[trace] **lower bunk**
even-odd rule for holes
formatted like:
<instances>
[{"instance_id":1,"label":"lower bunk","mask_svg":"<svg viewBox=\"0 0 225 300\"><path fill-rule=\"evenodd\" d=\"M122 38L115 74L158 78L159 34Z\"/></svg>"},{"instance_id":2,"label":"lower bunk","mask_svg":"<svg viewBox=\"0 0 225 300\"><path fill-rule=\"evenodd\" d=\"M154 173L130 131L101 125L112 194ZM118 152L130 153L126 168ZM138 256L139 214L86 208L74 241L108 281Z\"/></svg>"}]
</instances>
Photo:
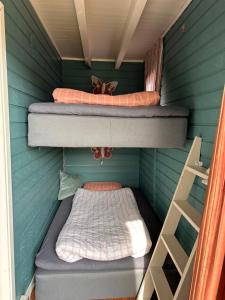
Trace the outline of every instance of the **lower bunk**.
<instances>
[{"instance_id":1,"label":"lower bunk","mask_svg":"<svg viewBox=\"0 0 225 300\"><path fill-rule=\"evenodd\" d=\"M97 299L120 298L125 297L127 298L136 296L150 259L162 225L150 206L148 202L139 190L133 190L139 210L144 220L149 231L153 246L148 254L142 257L137 258L129 257L112 261L97 261L84 258L73 263L69 263L59 259L55 251L55 247L58 236L70 213L71 209L73 196L63 200L55 216L40 250L36 258L36 300L82 300Z\"/></svg>"}]
</instances>

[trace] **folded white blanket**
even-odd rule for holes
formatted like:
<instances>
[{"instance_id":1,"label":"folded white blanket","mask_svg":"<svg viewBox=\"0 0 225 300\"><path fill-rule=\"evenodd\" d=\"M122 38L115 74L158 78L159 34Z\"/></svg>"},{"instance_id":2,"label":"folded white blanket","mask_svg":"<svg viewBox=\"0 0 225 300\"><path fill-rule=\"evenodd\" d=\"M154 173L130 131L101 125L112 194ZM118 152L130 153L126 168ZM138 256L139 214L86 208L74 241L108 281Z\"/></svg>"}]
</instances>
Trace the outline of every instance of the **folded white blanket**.
<instances>
[{"instance_id":1,"label":"folded white blanket","mask_svg":"<svg viewBox=\"0 0 225 300\"><path fill-rule=\"evenodd\" d=\"M121 259L128 256L138 257L143 256L148 253L152 245L148 231L139 211L132 190L127 188L111 191L92 191L79 188L74 197L71 212L66 222L59 235L56 245L56 252L60 259L69 262L74 262L83 258L102 261Z\"/></svg>"}]
</instances>

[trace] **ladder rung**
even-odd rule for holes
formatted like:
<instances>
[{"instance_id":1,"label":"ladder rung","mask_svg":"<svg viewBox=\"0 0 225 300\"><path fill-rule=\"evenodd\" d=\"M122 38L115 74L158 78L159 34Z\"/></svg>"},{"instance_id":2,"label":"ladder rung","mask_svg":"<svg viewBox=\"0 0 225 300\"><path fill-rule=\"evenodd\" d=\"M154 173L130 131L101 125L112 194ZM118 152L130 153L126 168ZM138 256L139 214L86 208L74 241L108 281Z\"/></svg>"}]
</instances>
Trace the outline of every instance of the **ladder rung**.
<instances>
[{"instance_id":1,"label":"ladder rung","mask_svg":"<svg viewBox=\"0 0 225 300\"><path fill-rule=\"evenodd\" d=\"M209 175L207 172L207 169L203 167L199 166L185 166L185 169L190 172L202 178L207 180Z\"/></svg>"},{"instance_id":2,"label":"ladder rung","mask_svg":"<svg viewBox=\"0 0 225 300\"><path fill-rule=\"evenodd\" d=\"M173 295L165 275L161 267L150 267L150 271L151 273L152 279L155 289L157 295L159 300L171 300L173 299Z\"/></svg>"},{"instance_id":3,"label":"ladder rung","mask_svg":"<svg viewBox=\"0 0 225 300\"><path fill-rule=\"evenodd\" d=\"M181 276L182 276L188 260L188 257L186 253L183 249L179 242L177 240L174 235L170 234L162 234L161 236L162 240L170 255L175 265Z\"/></svg>"},{"instance_id":4,"label":"ladder rung","mask_svg":"<svg viewBox=\"0 0 225 300\"><path fill-rule=\"evenodd\" d=\"M187 200L174 200L174 202L173 202L175 206L182 214L187 220L195 229L198 233L199 232L201 220L201 216L196 209L189 204Z\"/></svg>"}]
</instances>

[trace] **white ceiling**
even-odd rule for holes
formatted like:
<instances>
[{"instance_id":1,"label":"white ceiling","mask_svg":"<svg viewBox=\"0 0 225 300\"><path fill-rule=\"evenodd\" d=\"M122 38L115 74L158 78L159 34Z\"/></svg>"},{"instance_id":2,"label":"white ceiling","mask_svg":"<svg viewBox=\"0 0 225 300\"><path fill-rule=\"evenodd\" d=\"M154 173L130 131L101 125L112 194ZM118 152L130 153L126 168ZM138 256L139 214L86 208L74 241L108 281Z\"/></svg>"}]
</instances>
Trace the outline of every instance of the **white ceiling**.
<instances>
[{"instance_id":1,"label":"white ceiling","mask_svg":"<svg viewBox=\"0 0 225 300\"><path fill-rule=\"evenodd\" d=\"M90 59L102 59L104 60L111 59L115 60L123 47L124 52L123 59L128 60L143 60L146 53L151 47L157 39L165 33L177 19L191 1L189 0L93 0L30 0L39 17L57 50L62 58L84 58L85 51L82 50L84 46L81 41L80 29L75 8L75 2L83 3L85 7L83 14L86 24L86 31L88 43ZM127 22L135 24L134 31L129 32L130 36L124 45L122 42L127 28ZM138 9L138 5L142 3L143 8L139 7L141 14L137 17L132 11L133 8ZM136 20L131 20L131 18L137 18Z\"/></svg>"}]
</instances>

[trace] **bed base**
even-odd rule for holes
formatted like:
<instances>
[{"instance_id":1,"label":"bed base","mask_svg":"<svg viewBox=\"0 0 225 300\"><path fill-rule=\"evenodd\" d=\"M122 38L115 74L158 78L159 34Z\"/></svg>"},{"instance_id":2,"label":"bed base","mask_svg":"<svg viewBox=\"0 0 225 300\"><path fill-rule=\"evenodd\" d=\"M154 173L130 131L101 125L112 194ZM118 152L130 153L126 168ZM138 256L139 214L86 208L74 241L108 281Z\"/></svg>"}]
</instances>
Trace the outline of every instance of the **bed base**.
<instances>
[{"instance_id":1,"label":"bed base","mask_svg":"<svg viewBox=\"0 0 225 300\"><path fill-rule=\"evenodd\" d=\"M54 272L43 270L39 268L36 271L36 300L79 300L102 299L119 298L123 297L134 298L137 294L145 272L145 270L134 270L107 272L93 272L89 273L85 272L81 273L68 272Z\"/></svg>"},{"instance_id":2,"label":"bed base","mask_svg":"<svg viewBox=\"0 0 225 300\"><path fill-rule=\"evenodd\" d=\"M97 146L102 147L127 147L150 148L179 148L183 147L186 139L187 122L187 118L183 117L174 117L136 118L107 117L89 116L79 116L30 113L28 117L28 145L33 147L37 146L56 147L93 147Z\"/></svg>"}]
</instances>

